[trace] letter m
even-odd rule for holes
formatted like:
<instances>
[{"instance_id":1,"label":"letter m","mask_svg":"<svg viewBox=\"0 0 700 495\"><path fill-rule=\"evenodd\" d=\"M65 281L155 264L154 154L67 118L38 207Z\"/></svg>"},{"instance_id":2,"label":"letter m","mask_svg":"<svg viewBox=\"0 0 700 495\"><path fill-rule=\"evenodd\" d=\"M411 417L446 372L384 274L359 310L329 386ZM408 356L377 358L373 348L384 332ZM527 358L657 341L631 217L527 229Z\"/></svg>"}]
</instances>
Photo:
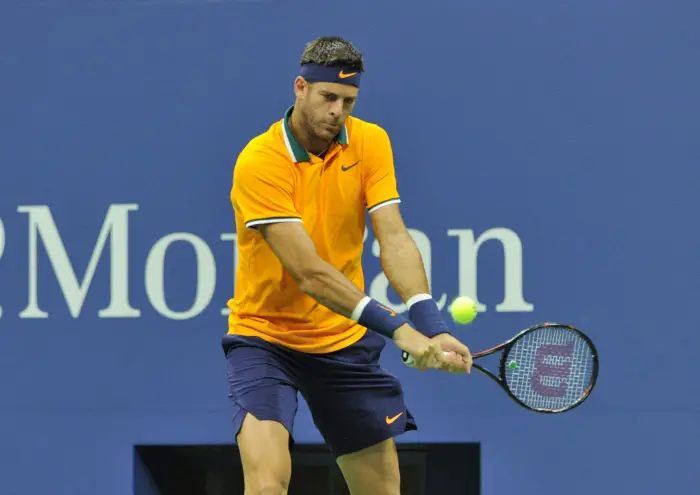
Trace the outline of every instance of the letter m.
<instances>
[{"instance_id":1,"label":"letter m","mask_svg":"<svg viewBox=\"0 0 700 495\"><path fill-rule=\"evenodd\" d=\"M109 237L111 258L110 271L111 282L109 306L99 311L99 316L105 318L139 317L140 311L131 307L128 300L128 212L138 210L137 204L114 204L109 207L82 281L78 280L50 210L48 206L19 206L17 212L29 214L29 304L20 314L20 318L48 318L48 313L40 309L38 302L38 238L41 238L52 267L73 319L78 317L93 279L96 267Z\"/></svg>"}]
</instances>

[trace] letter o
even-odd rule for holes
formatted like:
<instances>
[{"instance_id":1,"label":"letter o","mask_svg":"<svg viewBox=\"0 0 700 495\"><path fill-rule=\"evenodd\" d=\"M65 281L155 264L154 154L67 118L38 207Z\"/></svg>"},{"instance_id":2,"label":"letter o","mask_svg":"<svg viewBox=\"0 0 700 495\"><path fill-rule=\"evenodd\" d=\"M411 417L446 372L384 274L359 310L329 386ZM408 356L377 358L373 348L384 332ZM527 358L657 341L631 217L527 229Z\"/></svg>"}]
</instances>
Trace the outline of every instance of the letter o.
<instances>
[{"instance_id":1,"label":"letter o","mask_svg":"<svg viewBox=\"0 0 700 495\"><path fill-rule=\"evenodd\" d=\"M206 243L195 234L184 233L172 233L161 238L153 246L146 260L145 277L146 292L152 305L161 315L174 320L183 320L195 317L203 311L209 304L214 294L216 282L216 268L214 256ZM180 241L188 242L194 248L197 266L197 278L195 299L192 305L188 310L181 312L173 311L167 306L164 285L164 269L166 253L171 244Z\"/></svg>"}]
</instances>

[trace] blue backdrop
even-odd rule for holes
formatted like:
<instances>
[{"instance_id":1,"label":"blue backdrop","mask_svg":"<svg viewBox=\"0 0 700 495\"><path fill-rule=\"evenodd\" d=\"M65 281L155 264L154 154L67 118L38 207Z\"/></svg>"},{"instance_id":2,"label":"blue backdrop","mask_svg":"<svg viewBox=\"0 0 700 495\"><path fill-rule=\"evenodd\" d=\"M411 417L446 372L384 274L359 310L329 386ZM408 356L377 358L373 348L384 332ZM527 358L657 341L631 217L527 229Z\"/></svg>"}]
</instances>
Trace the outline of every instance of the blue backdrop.
<instances>
[{"instance_id":1,"label":"blue backdrop","mask_svg":"<svg viewBox=\"0 0 700 495\"><path fill-rule=\"evenodd\" d=\"M485 377L416 372L402 367L391 343L383 355L384 365L401 378L421 430L401 437L401 441L482 442L484 494L696 493L700 484L696 446L700 439L700 406L694 359L700 342L694 312L698 300L700 81L698 62L700 7L695 1L479 2L357 0L351 4L311 1L3 0L0 5L0 491L5 495L119 495L132 492L132 445L139 443L225 443L232 437L220 336L226 331L225 303L232 293L235 258L233 217L228 195L235 157L247 141L280 117L293 99L292 84L304 43L320 35L337 34L350 38L365 54L367 69L355 115L383 125L392 137L405 218L423 252L436 296L448 301L461 293L479 298L482 312L472 325L454 329L474 351L501 342L523 327L545 320L575 324L592 336L601 353L601 377L590 401L571 413L556 417L536 415L519 408ZM380 271L373 234L368 232L365 254L368 288L373 296L401 307ZM304 406L294 432L300 443L321 441Z\"/></svg>"}]
</instances>

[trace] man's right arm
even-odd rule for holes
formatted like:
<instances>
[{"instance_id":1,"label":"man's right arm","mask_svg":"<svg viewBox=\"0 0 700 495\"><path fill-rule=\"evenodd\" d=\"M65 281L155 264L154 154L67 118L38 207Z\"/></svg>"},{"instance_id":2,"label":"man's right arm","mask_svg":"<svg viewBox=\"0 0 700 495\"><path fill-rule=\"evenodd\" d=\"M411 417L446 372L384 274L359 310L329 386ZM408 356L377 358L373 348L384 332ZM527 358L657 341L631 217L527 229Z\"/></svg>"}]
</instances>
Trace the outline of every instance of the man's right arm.
<instances>
[{"instance_id":1,"label":"man's right arm","mask_svg":"<svg viewBox=\"0 0 700 495\"><path fill-rule=\"evenodd\" d=\"M295 180L292 170L287 166L270 159L266 154L251 147L240 155L234 170L234 179L231 197L235 211L244 221L246 228L256 229L270 247L285 269L305 293L335 312L350 318L360 302L365 298L365 294L338 270L320 258L313 242L303 226L301 214L297 210L294 203L293 194Z\"/></svg>"},{"instance_id":2,"label":"man's right arm","mask_svg":"<svg viewBox=\"0 0 700 495\"><path fill-rule=\"evenodd\" d=\"M258 226L258 230L269 245L285 269L296 282L302 291L333 311L351 319L354 310L365 296L361 290L337 269L319 257L314 244L301 223L276 223Z\"/></svg>"}]
</instances>

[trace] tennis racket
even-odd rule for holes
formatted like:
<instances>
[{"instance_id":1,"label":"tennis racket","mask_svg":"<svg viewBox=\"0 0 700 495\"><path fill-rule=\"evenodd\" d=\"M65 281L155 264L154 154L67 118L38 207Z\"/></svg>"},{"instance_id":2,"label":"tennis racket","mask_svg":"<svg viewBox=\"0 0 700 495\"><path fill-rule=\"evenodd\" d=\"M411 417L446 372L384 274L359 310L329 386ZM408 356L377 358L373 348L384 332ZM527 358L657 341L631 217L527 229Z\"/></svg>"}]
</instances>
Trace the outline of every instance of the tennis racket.
<instances>
[{"instance_id":1,"label":"tennis racket","mask_svg":"<svg viewBox=\"0 0 700 495\"><path fill-rule=\"evenodd\" d=\"M578 329L570 325L554 323L542 323L523 330L507 341L497 346L472 355L473 361L472 367L487 375L500 385L516 403L532 411L542 413L560 413L568 411L578 406L588 398L596 383L599 366L598 353L591 339ZM500 352L500 363L498 375L477 364L475 360ZM402 361L409 366L413 366L416 361L406 351L402 351Z\"/></svg>"}]
</instances>

